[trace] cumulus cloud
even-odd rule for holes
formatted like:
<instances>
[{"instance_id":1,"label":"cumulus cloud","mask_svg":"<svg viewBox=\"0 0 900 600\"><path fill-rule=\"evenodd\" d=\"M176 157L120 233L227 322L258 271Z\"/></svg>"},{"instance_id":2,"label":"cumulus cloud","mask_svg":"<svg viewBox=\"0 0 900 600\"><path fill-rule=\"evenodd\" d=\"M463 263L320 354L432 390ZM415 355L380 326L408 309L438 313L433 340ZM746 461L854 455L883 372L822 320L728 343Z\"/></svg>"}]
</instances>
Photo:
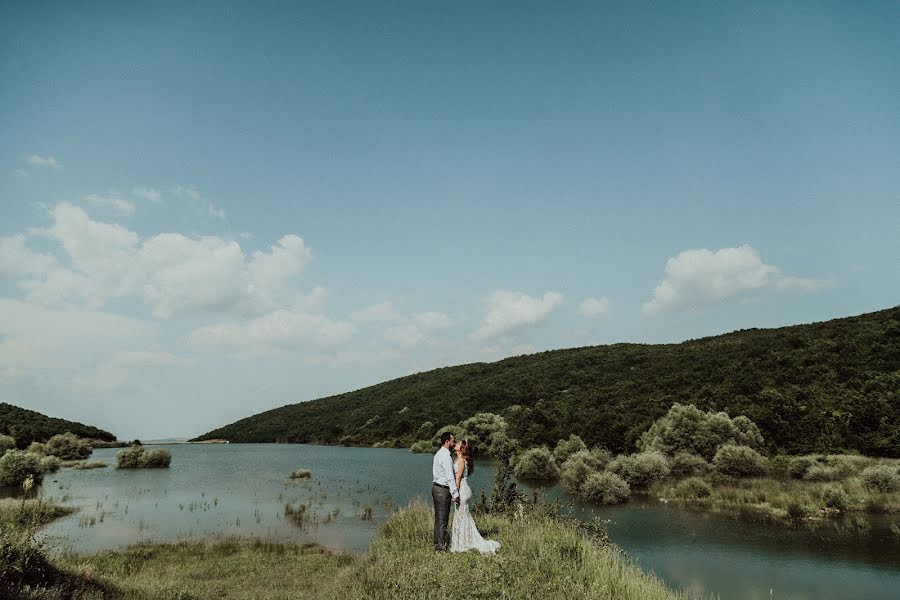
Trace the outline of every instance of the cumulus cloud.
<instances>
[{"instance_id":1,"label":"cumulus cloud","mask_svg":"<svg viewBox=\"0 0 900 600\"><path fill-rule=\"evenodd\" d=\"M0 236L0 277L38 276L44 274L57 265L57 261L54 256L47 254L35 253L27 247L25 235L18 234L9 237Z\"/></svg>"},{"instance_id":2,"label":"cumulus cloud","mask_svg":"<svg viewBox=\"0 0 900 600\"><path fill-rule=\"evenodd\" d=\"M391 302L381 302L351 313L350 318L354 321L362 323L370 323L389 322L401 320L402 316L395 311Z\"/></svg>"},{"instance_id":3,"label":"cumulus cloud","mask_svg":"<svg viewBox=\"0 0 900 600\"><path fill-rule=\"evenodd\" d=\"M165 318L181 313L200 312L235 312L245 314L258 314L271 310L283 301L289 282L299 274L312 258L301 237L287 234L267 251L255 251L248 259L237 242L213 236L188 237L177 233L162 233L142 240L136 233L117 224L94 221L79 207L64 202L49 210L54 223L46 229L32 229L30 233L56 240L65 251L72 267L48 268L44 276L19 282L33 301L54 304L72 301L83 302L92 307L102 306L108 298L137 297L147 304L155 316Z\"/></svg>"},{"instance_id":4,"label":"cumulus cloud","mask_svg":"<svg viewBox=\"0 0 900 600\"><path fill-rule=\"evenodd\" d=\"M54 156L51 155L45 156L35 154L31 154L26 157L27 163L32 166L39 167L57 168L61 166Z\"/></svg>"},{"instance_id":5,"label":"cumulus cloud","mask_svg":"<svg viewBox=\"0 0 900 600\"><path fill-rule=\"evenodd\" d=\"M590 318L599 318L606 315L609 310L609 301L604 295L603 297L597 298L590 297L582 301L578 309L578 313L583 316Z\"/></svg>"},{"instance_id":6,"label":"cumulus cloud","mask_svg":"<svg viewBox=\"0 0 900 600\"><path fill-rule=\"evenodd\" d=\"M485 299L487 310L479 328L469 336L473 339L484 340L515 333L540 324L562 303L563 297L560 293L549 291L544 294L543 298L534 298L521 293L500 290L493 293Z\"/></svg>"},{"instance_id":7,"label":"cumulus cloud","mask_svg":"<svg viewBox=\"0 0 900 600\"><path fill-rule=\"evenodd\" d=\"M103 208L109 208L118 215L129 216L135 212L135 204L114 194L106 195L91 194L85 197L85 201L95 206Z\"/></svg>"},{"instance_id":8,"label":"cumulus cloud","mask_svg":"<svg viewBox=\"0 0 900 600\"><path fill-rule=\"evenodd\" d=\"M652 298L643 305L644 316L654 316L665 312L687 308L694 309L705 307L738 298L747 299L750 293L771 287L781 291L800 289L808 291L822 288L818 280L785 276L778 267L764 263L758 251L749 245L743 245L738 247L721 249L714 252L707 249L685 250L667 261L663 279L654 290Z\"/></svg>"}]
</instances>

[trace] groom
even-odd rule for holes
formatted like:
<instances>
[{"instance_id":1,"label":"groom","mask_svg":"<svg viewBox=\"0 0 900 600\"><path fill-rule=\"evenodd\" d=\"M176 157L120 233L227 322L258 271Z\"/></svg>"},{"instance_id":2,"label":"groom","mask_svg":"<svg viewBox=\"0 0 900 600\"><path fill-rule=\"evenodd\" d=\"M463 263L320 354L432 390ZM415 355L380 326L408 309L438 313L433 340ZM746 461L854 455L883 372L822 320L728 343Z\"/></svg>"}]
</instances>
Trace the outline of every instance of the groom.
<instances>
[{"instance_id":1,"label":"groom","mask_svg":"<svg viewBox=\"0 0 900 600\"><path fill-rule=\"evenodd\" d=\"M453 434L449 432L443 432L440 437L441 447L434 455L433 464L433 473L432 496L435 510L434 527L434 541L435 551L444 552L448 551L449 541L448 526L451 501L457 504L460 502L450 450L456 444Z\"/></svg>"}]
</instances>

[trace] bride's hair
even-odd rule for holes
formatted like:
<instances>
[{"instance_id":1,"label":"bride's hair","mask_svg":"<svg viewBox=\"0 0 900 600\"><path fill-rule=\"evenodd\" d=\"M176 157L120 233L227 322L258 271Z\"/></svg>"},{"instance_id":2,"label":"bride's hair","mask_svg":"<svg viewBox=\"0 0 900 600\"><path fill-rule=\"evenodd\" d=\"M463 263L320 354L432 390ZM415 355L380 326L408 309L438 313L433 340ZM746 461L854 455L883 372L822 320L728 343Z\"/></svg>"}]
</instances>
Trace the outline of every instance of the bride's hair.
<instances>
[{"instance_id":1,"label":"bride's hair","mask_svg":"<svg viewBox=\"0 0 900 600\"><path fill-rule=\"evenodd\" d=\"M466 439L460 441L459 449L461 450L461 453L466 462L469 475L474 472L474 460L473 456L474 452L473 450L473 446L469 444L468 440L464 440Z\"/></svg>"}]
</instances>

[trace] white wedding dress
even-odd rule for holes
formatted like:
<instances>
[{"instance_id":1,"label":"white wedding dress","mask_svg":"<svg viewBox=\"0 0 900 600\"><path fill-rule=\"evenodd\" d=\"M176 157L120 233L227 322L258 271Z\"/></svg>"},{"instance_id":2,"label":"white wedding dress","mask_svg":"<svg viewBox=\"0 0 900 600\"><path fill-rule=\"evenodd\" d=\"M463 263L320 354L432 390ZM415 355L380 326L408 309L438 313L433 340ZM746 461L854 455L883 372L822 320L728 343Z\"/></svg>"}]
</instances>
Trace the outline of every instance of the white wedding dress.
<instances>
[{"instance_id":1,"label":"white wedding dress","mask_svg":"<svg viewBox=\"0 0 900 600\"><path fill-rule=\"evenodd\" d=\"M454 515L451 531L451 539L450 552L463 552L471 550L477 550L483 554L493 554L497 552L501 545L498 541L484 540L477 529L469 507L469 502L472 497L472 491L467 481L468 470L466 466L459 488L460 503Z\"/></svg>"}]
</instances>

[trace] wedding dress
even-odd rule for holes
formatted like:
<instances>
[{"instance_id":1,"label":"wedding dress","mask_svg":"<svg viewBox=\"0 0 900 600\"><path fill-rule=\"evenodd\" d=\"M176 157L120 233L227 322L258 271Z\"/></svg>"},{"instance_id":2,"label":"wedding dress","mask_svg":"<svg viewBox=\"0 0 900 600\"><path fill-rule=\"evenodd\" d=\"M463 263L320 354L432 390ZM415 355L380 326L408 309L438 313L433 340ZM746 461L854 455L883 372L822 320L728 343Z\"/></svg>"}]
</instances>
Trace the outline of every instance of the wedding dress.
<instances>
[{"instance_id":1,"label":"wedding dress","mask_svg":"<svg viewBox=\"0 0 900 600\"><path fill-rule=\"evenodd\" d=\"M477 529L469 507L469 502L472 497L472 491L467 481L468 470L466 466L459 488L460 503L455 513L451 530L451 539L450 552L463 552L474 549L484 554L494 554L499 550L501 543L491 540L484 540Z\"/></svg>"}]
</instances>

